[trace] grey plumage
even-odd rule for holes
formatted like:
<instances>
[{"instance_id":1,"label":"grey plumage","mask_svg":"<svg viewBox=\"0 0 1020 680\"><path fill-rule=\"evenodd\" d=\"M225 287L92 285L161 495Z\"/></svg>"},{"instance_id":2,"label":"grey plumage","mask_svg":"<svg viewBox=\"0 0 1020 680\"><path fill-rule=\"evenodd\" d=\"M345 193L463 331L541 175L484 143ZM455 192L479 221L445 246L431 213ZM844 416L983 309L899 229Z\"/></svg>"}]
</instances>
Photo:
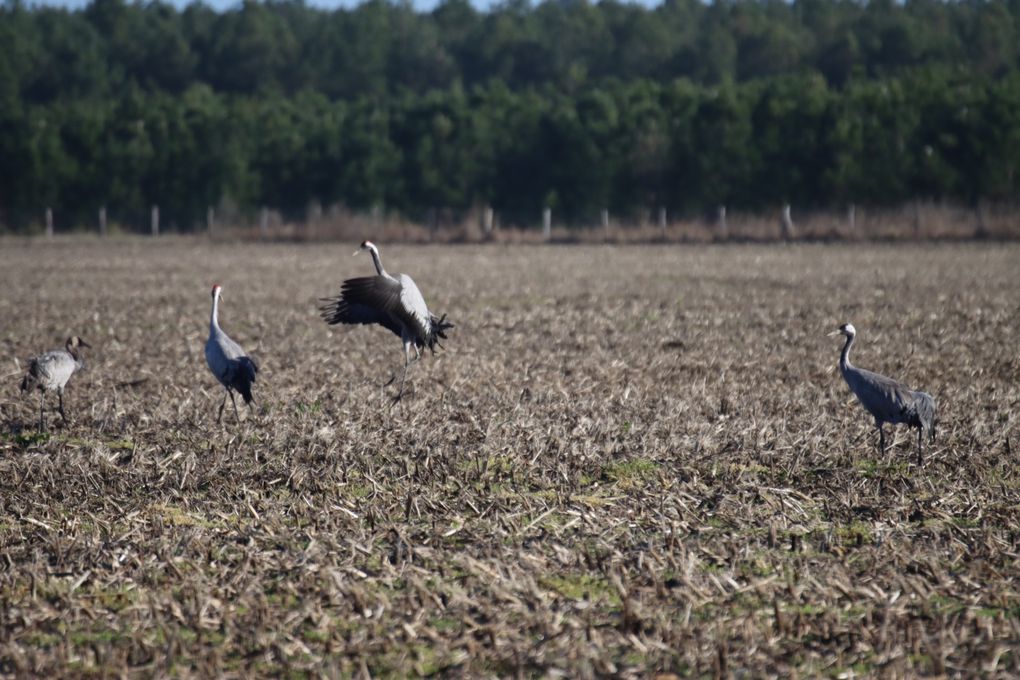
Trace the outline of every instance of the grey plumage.
<instances>
[{"instance_id":1,"label":"grey plumage","mask_svg":"<svg viewBox=\"0 0 1020 680\"><path fill-rule=\"evenodd\" d=\"M446 316L438 317L430 312L420 291L414 281L406 274L392 276L383 269L377 247L369 241L364 241L356 253L367 250L371 255L378 275L372 277L362 277L344 280L339 297L321 299L320 315L329 324L379 324L400 337L404 347L405 361L399 391L394 401L401 399L409 365L420 358L422 349L428 348L433 354L437 346L442 347L439 339L446 339L445 331L454 326L446 320ZM412 361L410 354L412 347L416 356Z\"/></svg>"},{"instance_id":2,"label":"grey plumage","mask_svg":"<svg viewBox=\"0 0 1020 680\"><path fill-rule=\"evenodd\" d=\"M63 397L64 389L73 374L85 367L81 349L91 347L77 335L67 339L64 349L51 351L33 358L29 362L28 369L22 380L20 388L24 392L37 388L40 393L40 411L39 430L46 430L43 412L45 391L55 391L58 395L58 410L64 422L67 420L63 405Z\"/></svg>"},{"instance_id":3,"label":"grey plumage","mask_svg":"<svg viewBox=\"0 0 1020 680\"><path fill-rule=\"evenodd\" d=\"M920 465L923 454L922 435L927 434L930 442L934 440L937 421L937 413L935 399L928 393L910 390L907 386L900 382L882 375L853 366L848 356L856 336L856 331L853 324L844 324L831 335L842 334L847 338L840 357L840 370L848 385L859 401L872 416L879 432L879 444L881 451L885 452L885 439L883 425L902 423L918 429L918 461Z\"/></svg>"},{"instance_id":4,"label":"grey plumage","mask_svg":"<svg viewBox=\"0 0 1020 680\"><path fill-rule=\"evenodd\" d=\"M252 386L256 379L258 365L245 351L221 329L218 322L218 305L222 294L220 285L214 285L212 289L212 308L210 318L210 332L205 348L205 355L209 369L225 388L226 392L218 412L217 422L220 422L227 397L231 400L235 413L235 418L240 421L233 392L239 392L250 409L255 401L252 394Z\"/></svg>"},{"instance_id":5,"label":"grey plumage","mask_svg":"<svg viewBox=\"0 0 1020 680\"><path fill-rule=\"evenodd\" d=\"M908 410L906 422L911 426L919 429L919 453L921 444L920 440L922 433L927 433L930 441L934 441L936 434L937 420L937 407L934 399L930 394L920 391L913 391L914 401Z\"/></svg>"}]
</instances>

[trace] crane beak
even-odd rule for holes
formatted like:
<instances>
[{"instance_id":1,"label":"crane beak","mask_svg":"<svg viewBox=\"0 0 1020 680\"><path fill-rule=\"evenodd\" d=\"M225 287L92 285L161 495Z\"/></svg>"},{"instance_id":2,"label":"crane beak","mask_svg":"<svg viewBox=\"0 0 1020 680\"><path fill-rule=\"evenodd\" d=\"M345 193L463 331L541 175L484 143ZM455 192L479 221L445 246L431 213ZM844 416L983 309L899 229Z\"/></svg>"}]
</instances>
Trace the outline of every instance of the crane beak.
<instances>
[{"instance_id":1,"label":"crane beak","mask_svg":"<svg viewBox=\"0 0 1020 680\"><path fill-rule=\"evenodd\" d=\"M83 340L79 339L79 346L81 347L88 348L92 348L90 347L92 346Z\"/></svg>"},{"instance_id":2,"label":"crane beak","mask_svg":"<svg viewBox=\"0 0 1020 680\"><path fill-rule=\"evenodd\" d=\"M358 255L361 251L360 249L358 250L356 250L353 254L352 252L352 256L354 256Z\"/></svg>"},{"instance_id":3,"label":"crane beak","mask_svg":"<svg viewBox=\"0 0 1020 680\"><path fill-rule=\"evenodd\" d=\"M842 331L838 330L832 332L827 334L827 336L831 337L835 336L843 334L842 333Z\"/></svg>"}]
</instances>

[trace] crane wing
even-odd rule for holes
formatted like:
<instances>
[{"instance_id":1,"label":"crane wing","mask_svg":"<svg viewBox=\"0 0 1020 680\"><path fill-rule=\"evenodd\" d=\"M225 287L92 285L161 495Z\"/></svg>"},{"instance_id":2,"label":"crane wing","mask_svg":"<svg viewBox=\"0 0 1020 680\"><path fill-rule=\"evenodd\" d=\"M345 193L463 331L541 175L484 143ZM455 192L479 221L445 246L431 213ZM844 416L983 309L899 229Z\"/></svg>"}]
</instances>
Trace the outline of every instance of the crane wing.
<instances>
[{"instance_id":1,"label":"crane wing","mask_svg":"<svg viewBox=\"0 0 1020 680\"><path fill-rule=\"evenodd\" d=\"M56 362L55 357L51 354L47 353L33 358L30 362L28 371L30 375L39 380L45 380L50 378L53 368Z\"/></svg>"},{"instance_id":2,"label":"crane wing","mask_svg":"<svg viewBox=\"0 0 1020 680\"><path fill-rule=\"evenodd\" d=\"M420 293L411 281L414 293L406 293L407 287L405 282L411 280L403 274L399 280L381 276L355 278L344 281L341 288L341 298L335 302L335 307L340 317L336 322L351 323L379 323L400 336L402 325L423 339L427 336L430 327L428 313ZM323 308L323 315L325 319L329 305ZM423 316L420 309L425 309Z\"/></svg>"},{"instance_id":3,"label":"crane wing","mask_svg":"<svg viewBox=\"0 0 1020 680\"><path fill-rule=\"evenodd\" d=\"M419 333L422 338L427 338L431 330L431 315L420 291L414 281L407 274L400 274L399 279L401 286L400 301L403 308L414 321L414 327Z\"/></svg>"},{"instance_id":4,"label":"crane wing","mask_svg":"<svg viewBox=\"0 0 1020 680\"><path fill-rule=\"evenodd\" d=\"M860 401L871 414L877 418L889 423L905 422L903 419L914 401L912 393L907 386L891 378L870 371L855 368L854 372L847 375L848 382Z\"/></svg>"},{"instance_id":5,"label":"crane wing","mask_svg":"<svg viewBox=\"0 0 1020 680\"><path fill-rule=\"evenodd\" d=\"M246 404L253 402L252 391L252 386L256 379L256 374L258 370L258 366L255 361L248 356L243 356L231 361L224 383L240 393Z\"/></svg>"},{"instance_id":6,"label":"crane wing","mask_svg":"<svg viewBox=\"0 0 1020 680\"><path fill-rule=\"evenodd\" d=\"M369 296L359 293L349 294L349 284L359 279L351 279L343 283L341 295L333 298L324 298L320 300L323 304L320 308L320 314L324 321L331 325L342 324L379 324L400 337L401 333L400 326L391 314L381 307L365 302ZM360 283L356 288L361 289Z\"/></svg>"},{"instance_id":7,"label":"crane wing","mask_svg":"<svg viewBox=\"0 0 1020 680\"><path fill-rule=\"evenodd\" d=\"M935 429L938 421L937 414L937 407L934 398L928 393L919 391L915 391L910 393L913 401L907 412L907 422L916 427L920 427L933 440L935 436Z\"/></svg>"},{"instance_id":8,"label":"crane wing","mask_svg":"<svg viewBox=\"0 0 1020 680\"><path fill-rule=\"evenodd\" d=\"M246 355L237 360L244 373L248 375L250 380L254 382L256 378L256 375L259 369L259 364L253 357Z\"/></svg>"},{"instance_id":9,"label":"crane wing","mask_svg":"<svg viewBox=\"0 0 1020 680\"><path fill-rule=\"evenodd\" d=\"M221 332L219 339L220 345L225 357L230 360L236 360L248 357L243 348L229 337L226 333Z\"/></svg>"},{"instance_id":10,"label":"crane wing","mask_svg":"<svg viewBox=\"0 0 1020 680\"><path fill-rule=\"evenodd\" d=\"M29 373L39 382L47 386L66 383L75 370L76 364L73 358L66 351L56 350L41 355L31 360L29 367Z\"/></svg>"}]
</instances>

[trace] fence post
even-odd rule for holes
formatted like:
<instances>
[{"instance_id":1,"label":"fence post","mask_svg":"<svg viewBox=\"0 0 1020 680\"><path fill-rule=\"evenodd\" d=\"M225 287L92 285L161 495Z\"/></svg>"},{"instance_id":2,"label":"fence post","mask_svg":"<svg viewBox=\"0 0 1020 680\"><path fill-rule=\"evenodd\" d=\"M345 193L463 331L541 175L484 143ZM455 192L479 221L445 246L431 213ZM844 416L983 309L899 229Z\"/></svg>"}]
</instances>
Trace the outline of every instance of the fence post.
<instances>
[{"instance_id":1,"label":"fence post","mask_svg":"<svg viewBox=\"0 0 1020 680\"><path fill-rule=\"evenodd\" d=\"M306 230L308 240L316 240L318 233L318 226L322 216L322 210L321 203L317 200L313 200L306 210Z\"/></svg>"},{"instance_id":2,"label":"fence post","mask_svg":"<svg viewBox=\"0 0 1020 680\"><path fill-rule=\"evenodd\" d=\"M986 218L986 214L984 201L982 199L978 199L976 208L977 226L975 238L982 239L987 238L988 234Z\"/></svg>"},{"instance_id":3,"label":"fence post","mask_svg":"<svg viewBox=\"0 0 1020 680\"><path fill-rule=\"evenodd\" d=\"M47 239L52 239L54 235L54 230L52 209L48 206L45 211L46 233Z\"/></svg>"},{"instance_id":4,"label":"fence post","mask_svg":"<svg viewBox=\"0 0 1020 680\"><path fill-rule=\"evenodd\" d=\"M856 231L856 207L854 203L850 203L848 210L848 221L850 230L853 235Z\"/></svg>"},{"instance_id":5,"label":"fence post","mask_svg":"<svg viewBox=\"0 0 1020 680\"><path fill-rule=\"evenodd\" d=\"M427 221L430 240L434 240L438 229L438 213L437 208L433 206L428 209L427 214Z\"/></svg>"},{"instance_id":6,"label":"fence post","mask_svg":"<svg viewBox=\"0 0 1020 680\"><path fill-rule=\"evenodd\" d=\"M106 207L104 206L100 208L98 218L99 216L99 230L101 236L105 237L107 233L107 216Z\"/></svg>"},{"instance_id":7,"label":"fence post","mask_svg":"<svg viewBox=\"0 0 1020 680\"><path fill-rule=\"evenodd\" d=\"M551 238L551 207L545 207L542 214L543 224L543 238L547 243Z\"/></svg>"},{"instance_id":8,"label":"fence post","mask_svg":"<svg viewBox=\"0 0 1020 680\"><path fill-rule=\"evenodd\" d=\"M717 211L717 220L718 238L724 240L728 238L728 228L726 214L726 209L725 205L719 205Z\"/></svg>"},{"instance_id":9,"label":"fence post","mask_svg":"<svg viewBox=\"0 0 1020 680\"><path fill-rule=\"evenodd\" d=\"M494 222L494 214L493 210L490 206L486 206L483 212L483 231L486 237L490 236L493 230Z\"/></svg>"},{"instance_id":10,"label":"fence post","mask_svg":"<svg viewBox=\"0 0 1020 680\"><path fill-rule=\"evenodd\" d=\"M782 233L783 239L787 241L792 240L794 236L794 224L791 215L791 207L789 203L783 205L781 221Z\"/></svg>"},{"instance_id":11,"label":"fence post","mask_svg":"<svg viewBox=\"0 0 1020 680\"><path fill-rule=\"evenodd\" d=\"M208 234L213 235L215 224L215 215L214 208L210 205L207 209L206 221Z\"/></svg>"},{"instance_id":12,"label":"fence post","mask_svg":"<svg viewBox=\"0 0 1020 680\"><path fill-rule=\"evenodd\" d=\"M158 205L153 205L151 209L151 235L154 237L158 237L160 227L159 223L160 219L159 213L159 209Z\"/></svg>"},{"instance_id":13,"label":"fence post","mask_svg":"<svg viewBox=\"0 0 1020 680\"><path fill-rule=\"evenodd\" d=\"M664 207L660 207L658 213L658 222L662 237L664 239L666 238L667 224L667 209Z\"/></svg>"},{"instance_id":14,"label":"fence post","mask_svg":"<svg viewBox=\"0 0 1020 680\"><path fill-rule=\"evenodd\" d=\"M267 207L263 206L260 212L260 233L263 239L268 238L268 211Z\"/></svg>"},{"instance_id":15,"label":"fence post","mask_svg":"<svg viewBox=\"0 0 1020 680\"><path fill-rule=\"evenodd\" d=\"M610 237L610 226L609 213L608 209L604 208L601 211L601 222L604 232L604 237L607 242Z\"/></svg>"}]
</instances>

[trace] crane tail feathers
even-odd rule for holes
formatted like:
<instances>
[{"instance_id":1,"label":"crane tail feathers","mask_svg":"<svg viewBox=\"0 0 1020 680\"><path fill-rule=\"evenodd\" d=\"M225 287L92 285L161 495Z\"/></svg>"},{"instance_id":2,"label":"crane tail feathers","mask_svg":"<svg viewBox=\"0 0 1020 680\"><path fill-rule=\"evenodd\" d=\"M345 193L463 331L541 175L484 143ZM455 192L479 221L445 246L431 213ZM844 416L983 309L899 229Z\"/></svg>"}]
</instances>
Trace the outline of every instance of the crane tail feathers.
<instances>
[{"instance_id":1,"label":"crane tail feathers","mask_svg":"<svg viewBox=\"0 0 1020 680\"><path fill-rule=\"evenodd\" d=\"M923 392L911 392L913 400L908 410L908 421L911 425L921 428L923 432L927 434L930 440L934 440L937 426L937 406L935 400L930 394Z\"/></svg>"},{"instance_id":2,"label":"crane tail feathers","mask_svg":"<svg viewBox=\"0 0 1020 680\"><path fill-rule=\"evenodd\" d=\"M447 339L446 331L456 326L452 323L446 321L447 315L443 314L440 318L430 314L431 328L425 344L432 353L435 354L435 347L444 348L439 339Z\"/></svg>"},{"instance_id":3,"label":"crane tail feathers","mask_svg":"<svg viewBox=\"0 0 1020 680\"><path fill-rule=\"evenodd\" d=\"M249 404L253 401L252 388L251 383L246 383L248 384L239 385L237 390L244 400L245 404Z\"/></svg>"},{"instance_id":4,"label":"crane tail feathers","mask_svg":"<svg viewBox=\"0 0 1020 680\"><path fill-rule=\"evenodd\" d=\"M258 364L251 358L247 356L243 356L238 359L232 375L226 381L230 388L235 389L243 398L246 405L253 401L252 391L252 387L256 380L256 376L258 371Z\"/></svg>"},{"instance_id":5,"label":"crane tail feathers","mask_svg":"<svg viewBox=\"0 0 1020 680\"><path fill-rule=\"evenodd\" d=\"M253 358L249 356L245 356L240 359L243 368L249 376L252 383L255 382L257 373L259 369L257 361Z\"/></svg>"},{"instance_id":6,"label":"crane tail feathers","mask_svg":"<svg viewBox=\"0 0 1020 680\"><path fill-rule=\"evenodd\" d=\"M29 362L27 370L21 382L20 389L23 392L29 391L38 384L39 376L39 369L38 358L32 358Z\"/></svg>"},{"instance_id":7,"label":"crane tail feathers","mask_svg":"<svg viewBox=\"0 0 1020 680\"><path fill-rule=\"evenodd\" d=\"M252 389L253 378L249 378L248 376L242 376L234 382L233 388L243 397L245 404L253 402Z\"/></svg>"}]
</instances>

